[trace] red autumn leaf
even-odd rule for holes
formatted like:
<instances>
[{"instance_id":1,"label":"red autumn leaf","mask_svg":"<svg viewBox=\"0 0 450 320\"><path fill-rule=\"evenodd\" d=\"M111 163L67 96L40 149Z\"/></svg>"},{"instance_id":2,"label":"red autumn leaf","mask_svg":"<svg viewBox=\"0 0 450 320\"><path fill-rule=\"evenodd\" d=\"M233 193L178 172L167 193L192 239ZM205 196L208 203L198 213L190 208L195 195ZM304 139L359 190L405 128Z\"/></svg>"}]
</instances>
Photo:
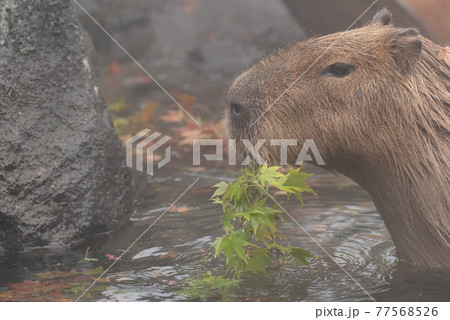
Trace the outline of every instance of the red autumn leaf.
<instances>
[{"instance_id":1,"label":"red autumn leaf","mask_svg":"<svg viewBox=\"0 0 450 320\"><path fill-rule=\"evenodd\" d=\"M160 258L167 259L176 259L177 256L176 256L175 252L171 251L169 251L169 252L165 254L160 256Z\"/></svg>"},{"instance_id":2,"label":"red autumn leaf","mask_svg":"<svg viewBox=\"0 0 450 320\"><path fill-rule=\"evenodd\" d=\"M140 111L140 120L144 122L149 122L154 116L154 112L158 105L158 102L154 102L150 101L146 103L146 104Z\"/></svg>"},{"instance_id":3,"label":"red autumn leaf","mask_svg":"<svg viewBox=\"0 0 450 320\"><path fill-rule=\"evenodd\" d=\"M183 111L181 110L176 110L178 111L173 110L169 110L167 114L167 115L161 117L162 120L168 123L180 123L184 121L185 119L185 115Z\"/></svg>"},{"instance_id":4,"label":"red autumn leaf","mask_svg":"<svg viewBox=\"0 0 450 320\"><path fill-rule=\"evenodd\" d=\"M169 211L171 212L184 213L185 213L191 210L191 208L188 208L187 205L185 205L177 207L178 206L173 205L170 209Z\"/></svg>"},{"instance_id":5,"label":"red autumn leaf","mask_svg":"<svg viewBox=\"0 0 450 320\"><path fill-rule=\"evenodd\" d=\"M34 281L27 280L21 283L12 283L8 285L12 288L11 289L0 293L0 301L71 301L74 296L76 299L77 291L72 290L75 288L84 287L84 284L89 285L95 279L93 275L96 274L100 274L103 270L102 266L94 269L84 269L80 272L74 270L66 271L56 271L36 274L39 278L38 280ZM100 282L107 282L107 280L100 279Z\"/></svg>"},{"instance_id":6,"label":"red autumn leaf","mask_svg":"<svg viewBox=\"0 0 450 320\"><path fill-rule=\"evenodd\" d=\"M42 273L38 273L36 274L39 278L44 279L49 279L62 278L76 275L79 273L74 269L73 269L69 271L57 271Z\"/></svg>"},{"instance_id":7,"label":"red autumn leaf","mask_svg":"<svg viewBox=\"0 0 450 320\"><path fill-rule=\"evenodd\" d=\"M25 281L21 283L12 283L8 285L17 291L21 291L23 293L31 293L40 287L44 287L50 283L49 281L39 282L41 281Z\"/></svg>"},{"instance_id":8,"label":"red autumn leaf","mask_svg":"<svg viewBox=\"0 0 450 320\"><path fill-rule=\"evenodd\" d=\"M106 278L93 278L94 281L101 283L109 283L110 281L110 279Z\"/></svg>"},{"instance_id":9,"label":"red autumn leaf","mask_svg":"<svg viewBox=\"0 0 450 320\"><path fill-rule=\"evenodd\" d=\"M147 161L154 162L158 161L158 162L163 159L162 155L158 154L155 153L151 154L148 153L146 157Z\"/></svg>"},{"instance_id":10,"label":"red autumn leaf","mask_svg":"<svg viewBox=\"0 0 450 320\"><path fill-rule=\"evenodd\" d=\"M223 125L221 121L217 123L213 123L205 125L199 127L194 124L192 126L189 122L187 126L174 129L174 132L178 133L181 137L180 145L192 145L192 139L220 139L222 136L221 132L223 131Z\"/></svg>"},{"instance_id":11,"label":"red autumn leaf","mask_svg":"<svg viewBox=\"0 0 450 320\"><path fill-rule=\"evenodd\" d=\"M106 254L105 257L109 260L117 260L118 258L118 257L112 254Z\"/></svg>"},{"instance_id":12,"label":"red autumn leaf","mask_svg":"<svg viewBox=\"0 0 450 320\"><path fill-rule=\"evenodd\" d=\"M192 194L211 194L211 188L193 188L188 191Z\"/></svg>"},{"instance_id":13,"label":"red autumn leaf","mask_svg":"<svg viewBox=\"0 0 450 320\"><path fill-rule=\"evenodd\" d=\"M184 108L189 111L193 111L192 110L196 104L196 99L194 96L187 93L173 92L172 91L172 95L175 97L179 104L183 106L183 108Z\"/></svg>"},{"instance_id":14,"label":"red autumn leaf","mask_svg":"<svg viewBox=\"0 0 450 320\"><path fill-rule=\"evenodd\" d=\"M197 8L197 5L196 0L185 0L183 3L183 9L186 15L191 15L196 12Z\"/></svg>"},{"instance_id":15,"label":"red autumn leaf","mask_svg":"<svg viewBox=\"0 0 450 320\"><path fill-rule=\"evenodd\" d=\"M118 61L114 60L116 61L111 62L108 66L108 73L113 76L115 76L121 73L122 69L123 68L119 65Z\"/></svg>"}]
</instances>

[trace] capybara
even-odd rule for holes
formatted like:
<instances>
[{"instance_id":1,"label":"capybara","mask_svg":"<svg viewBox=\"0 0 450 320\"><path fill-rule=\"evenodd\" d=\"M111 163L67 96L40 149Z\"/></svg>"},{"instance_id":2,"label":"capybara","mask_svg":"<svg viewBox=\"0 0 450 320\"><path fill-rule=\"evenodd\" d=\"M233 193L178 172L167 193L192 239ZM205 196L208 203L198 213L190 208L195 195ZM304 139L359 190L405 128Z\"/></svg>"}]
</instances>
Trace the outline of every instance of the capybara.
<instances>
[{"instance_id":1,"label":"capybara","mask_svg":"<svg viewBox=\"0 0 450 320\"><path fill-rule=\"evenodd\" d=\"M285 47L262 59L236 79L229 92L227 112L227 129L231 139L249 139L254 145L258 139L297 139L297 147L289 146L288 163L295 163L303 141L313 139L325 161L325 168L346 175L369 192L393 239L399 259L422 266L450 267L450 64L449 49L437 45L419 34L415 29L394 27L391 23L391 13L382 9L367 26L346 32L313 38ZM268 163L277 163L281 147L265 144L259 152ZM244 147L238 143L238 153L245 153Z\"/></svg>"}]
</instances>

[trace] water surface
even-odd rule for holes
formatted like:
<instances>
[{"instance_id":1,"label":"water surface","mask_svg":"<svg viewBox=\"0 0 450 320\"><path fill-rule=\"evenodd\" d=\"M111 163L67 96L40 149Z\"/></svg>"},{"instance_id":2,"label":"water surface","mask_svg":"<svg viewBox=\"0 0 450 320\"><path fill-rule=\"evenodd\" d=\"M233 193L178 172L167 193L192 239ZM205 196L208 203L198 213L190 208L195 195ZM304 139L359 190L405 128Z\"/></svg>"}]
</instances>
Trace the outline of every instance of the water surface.
<instances>
[{"instance_id":1,"label":"water surface","mask_svg":"<svg viewBox=\"0 0 450 320\"><path fill-rule=\"evenodd\" d=\"M187 298L179 294L179 290L184 288L186 280L208 271L222 275L224 268L224 259L213 259L210 246L215 237L222 235L221 222L221 208L210 203L211 186L221 180L231 180L237 173L232 171L207 168L200 172L189 172L189 167L174 165L161 171L151 181L148 199L143 199L128 225L114 233L97 236L64 248L41 248L11 256L4 256L0 265L0 297L9 292L11 300L52 300L56 294L58 298L75 300L96 276L70 275L71 269L81 273L102 266L104 271L114 260L109 260L105 255L119 256L145 230L150 226L185 189L199 177L200 181L175 205L178 209L166 212L154 225L104 276L81 300L86 301L182 301ZM305 248L318 257L309 268L290 263L273 268L266 274L252 274L244 276L240 288L234 289L225 296L210 296L208 300L249 301L370 301L370 297L360 288L356 281L378 301L409 300L421 301L436 300L448 300L450 293L448 277L444 273L423 271L398 262L395 256L395 250L385 226L366 192L347 179L308 166L307 171L317 171L308 181L319 196L306 195L303 208L297 201L289 201L283 206L301 226L333 257L334 261L288 217L280 229L290 239L291 245ZM80 263L88 246L89 256L100 260ZM17 283L28 284L28 293L18 294ZM352 279L340 268L346 269Z\"/></svg>"}]
</instances>

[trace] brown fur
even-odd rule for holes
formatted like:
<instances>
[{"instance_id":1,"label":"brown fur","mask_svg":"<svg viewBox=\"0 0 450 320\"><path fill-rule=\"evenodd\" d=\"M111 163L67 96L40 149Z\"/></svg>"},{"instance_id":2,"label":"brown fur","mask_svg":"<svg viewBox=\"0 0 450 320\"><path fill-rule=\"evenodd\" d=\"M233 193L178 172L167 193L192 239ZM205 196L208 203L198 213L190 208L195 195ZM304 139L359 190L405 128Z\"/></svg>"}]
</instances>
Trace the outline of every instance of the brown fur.
<instances>
[{"instance_id":1,"label":"brown fur","mask_svg":"<svg viewBox=\"0 0 450 320\"><path fill-rule=\"evenodd\" d=\"M288 46L263 59L237 78L230 91L228 103L241 106L241 116L234 117L227 111L228 132L232 139L297 139L301 143L306 139L314 139L326 163L326 168L347 175L369 192L389 231L396 246L398 258L419 265L450 268L450 67L437 58L440 47L416 33L415 29L402 29L383 24L381 20L361 28L349 31L322 56L255 124L250 125L343 33L338 33L312 39ZM355 66L354 72L342 78L324 76L323 72L328 66L338 62ZM279 148L266 145L260 153L270 162L278 162ZM301 147L290 147L289 163L294 163ZM244 152L238 143L238 151Z\"/></svg>"}]
</instances>

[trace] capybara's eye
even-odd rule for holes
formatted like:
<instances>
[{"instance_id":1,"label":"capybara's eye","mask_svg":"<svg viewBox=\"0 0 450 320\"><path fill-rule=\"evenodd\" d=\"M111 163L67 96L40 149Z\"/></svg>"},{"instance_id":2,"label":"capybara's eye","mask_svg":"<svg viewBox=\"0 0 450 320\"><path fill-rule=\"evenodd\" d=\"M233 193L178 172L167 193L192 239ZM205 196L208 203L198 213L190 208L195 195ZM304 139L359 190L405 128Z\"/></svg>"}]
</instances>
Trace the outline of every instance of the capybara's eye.
<instances>
[{"instance_id":1,"label":"capybara's eye","mask_svg":"<svg viewBox=\"0 0 450 320\"><path fill-rule=\"evenodd\" d=\"M242 106L240 104L236 103L232 103L230 107L231 113L235 115L239 115L241 114L243 110L242 111Z\"/></svg>"},{"instance_id":2,"label":"capybara's eye","mask_svg":"<svg viewBox=\"0 0 450 320\"><path fill-rule=\"evenodd\" d=\"M323 75L330 77L336 77L341 78L346 76L350 74L355 70L354 66L342 63L336 63L329 66L324 70Z\"/></svg>"}]
</instances>

